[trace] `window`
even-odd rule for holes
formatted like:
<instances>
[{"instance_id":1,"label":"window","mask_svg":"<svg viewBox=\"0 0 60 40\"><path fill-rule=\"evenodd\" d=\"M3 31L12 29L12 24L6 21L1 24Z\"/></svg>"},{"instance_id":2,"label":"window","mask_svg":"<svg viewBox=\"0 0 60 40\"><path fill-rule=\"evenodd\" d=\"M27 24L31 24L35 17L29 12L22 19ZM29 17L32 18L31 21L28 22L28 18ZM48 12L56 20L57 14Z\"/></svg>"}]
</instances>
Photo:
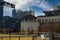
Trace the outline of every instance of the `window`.
<instances>
[{"instance_id":1,"label":"window","mask_svg":"<svg viewBox=\"0 0 60 40\"><path fill-rule=\"evenodd\" d=\"M58 22L60 22L60 18L58 18Z\"/></svg>"},{"instance_id":2,"label":"window","mask_svg":"<svg viewBox=\"0 0 60 40\"><path fill-rule=\"evenodd\" d=\"M41 22L41 20L38 20L38 22Z\"/></svg>"},{"instance_id":3,"label":"window","mask_svg":"<svg viewBox=\"0 0 60 40\"><path fill-rule=\"evenodd\" d=\"M54 22L54 19L52 19L52 22Z\"/></svg>"},{"instance_id":4,"label":"window","mask_svg":"<svg viewBox=\"0 0 60 40\"><path fill-rule=\"evenodd\" d=\"M44 23L44 20L42 20L42 23Z\"/></svg>"},{"instance_id":5,"label":"window","mask_svg":"<svg viewBox=\"0 0 60 40\"><path fill-rule=\"evenodd\" d=\"M45 22L48 22L48 19L45 19Z\"/></svg>"},{"instance_id":6,"label":"window","mask_svg":"<svg viewBox=\"0 0 60 40\"><path fill-rule=\"evenodd\" d=\"M28 21L27 17L25 20L26 21Z\"/></svg>"},{"instance_id":7,"label":"window","mask_svg":"<svg viewBox=\"0 0 60 40\"><path fill-rule=\"evenodd\" d=\"M13 8L12 8L5 6L3 8L3 16L8 16L12 17L12 12Z\"/></svg>"},{"instance_id":8,"label":"window","mask_svg":"<svg viewBox=\"0 0 60 40\"><path fill-rule=\"evenodd\" d=\"M5 3L0 3L0 6L3 6L4 4Z\"/></svg>"},{"instance_id":9,"label":"window","mask_svg":"<svg viewBox=\"0 0 60 40\"><path fill-rule=\"evenodd\" d=\"M50 23L50 18L49 21Z\"/></svg>"},{"instance_id":10,"label":"window","mask_svg":"<svg viewBox=\"0 0 60 40\"><path fill-rule=\"evenodd\" d=\"M40 26L41 24L41 20L38 20L39 24Z\"/></svg>"},{"instance_id":11,"label":"window","mask_svg":"<svg viewBox=\"0 0 60 40\"><path fill-rule=\"evenodd\" d=\"M32 19L34 18L29 18L30 21L34 20Z\"/></svg>"},{"instance_id":12,"label":"window","mask_svg":"<svg viewBox=\"0 0 60 40\"><path fill-rule=\"evenodd\" d=\"M55 19L55 22L57 22L57 19Z\"/></svg>"}]
</instances>

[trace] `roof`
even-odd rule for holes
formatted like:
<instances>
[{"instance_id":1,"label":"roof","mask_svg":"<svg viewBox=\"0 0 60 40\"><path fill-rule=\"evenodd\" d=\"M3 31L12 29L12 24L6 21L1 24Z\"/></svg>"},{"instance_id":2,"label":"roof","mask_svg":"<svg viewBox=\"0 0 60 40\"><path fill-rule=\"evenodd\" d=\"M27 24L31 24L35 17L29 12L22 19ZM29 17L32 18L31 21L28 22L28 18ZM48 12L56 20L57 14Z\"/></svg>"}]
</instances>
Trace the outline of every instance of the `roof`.
<instances>
[{"instance_id":1,"label":"roof","mask_svg":"<svg viewBox=\"0 0 60 40\"><path fill-rule=\"evenodd\" d=\"M56 12L60 11L60 10L54 10L50 11L43 11L43 13L49 12L47 13L52 12Z\"/></svg>"},{"instance_id":2,"label":"roof","mask_svg":"<svg viewBox=\"0 0 60 40\"><path fill-rule=\"evenodd\" d=\"M39 17L53 17L51 16L36 16ZM57 15L52 15L55 16Z\"/></svg>"},{"instance_id":3,"label":"roof","mask_svg":"<svg viewBox=\"0 0 60 40\"><path fill-rule=\"evenodd\" d=\"M50 11L43 11L43 14L44 12L46 16L51 16L60 15L60 10L54 10Z\"/></svg>"},{"instance_id":4,"label":"roof","mask_svg":"<svg viewBox=\"0 0 60 40\"><path fill-rule=\"evenodd\" d=\"M22 18L37 18L33 15L27 15Z\"/></svg>"},{"instance_id":5,"label":"roof","mask_svg":"<svg viewBox=\"0 0 60 40\"><path fill-rule=\"evenodd\" d=\"M9 5L11 5L12 8L15 8L15 4L4 1L3 1L1 2L0 3L1 5L5 5L5 3Z\"/></svg>"}]
</instances>

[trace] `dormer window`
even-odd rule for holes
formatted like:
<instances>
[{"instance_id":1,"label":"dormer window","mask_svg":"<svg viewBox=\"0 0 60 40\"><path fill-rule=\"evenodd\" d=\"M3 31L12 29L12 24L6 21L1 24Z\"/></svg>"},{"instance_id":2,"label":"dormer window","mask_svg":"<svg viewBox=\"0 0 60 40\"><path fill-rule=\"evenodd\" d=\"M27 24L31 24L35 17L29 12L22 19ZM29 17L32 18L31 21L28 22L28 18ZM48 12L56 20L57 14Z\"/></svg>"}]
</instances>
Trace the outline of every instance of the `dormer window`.
<instances>
[{"instance_id":1,"label":"dormer window","mask_svg":"<svg viewBox=\"0 0 60 40\"><path fill-rule=\"evenodd\" d=\"M27 17L25 20L26 21L28 21Z\"/></svg>"}]
</instances>

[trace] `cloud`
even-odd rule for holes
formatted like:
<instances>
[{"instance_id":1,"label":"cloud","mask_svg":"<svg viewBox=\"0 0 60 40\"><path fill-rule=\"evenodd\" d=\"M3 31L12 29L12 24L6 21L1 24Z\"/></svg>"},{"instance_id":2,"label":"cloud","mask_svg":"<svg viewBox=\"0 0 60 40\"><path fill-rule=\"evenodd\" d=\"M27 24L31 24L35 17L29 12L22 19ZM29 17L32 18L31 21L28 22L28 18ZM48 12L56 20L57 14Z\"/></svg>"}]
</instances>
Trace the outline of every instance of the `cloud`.
<instances>
[{"instance_id":1,"label":"cloud","mask_svg":"<svg viewBox=\"0 0 60 40\"><path fill-rule=\"evenodd\" d=\"M40 8L43 8L45 10L53 10L53 9L50 5L46 0L31 0L30 5L32 6L36 6Z\"/></svg>"},{"instance_id":2,"label":"cloud","mask_svg":"<svg viewBox=\"0 0 60 40\"><path fill-rule=\"evenodd\" d=\"M16 9L29 10L29 6L36 6L40 8L43 8L45 10L53 10L53 9L50 5L46 0L6 0L4 1L10 2L16 4Z\"/></svg>"},{"instance_id":3,"label":"cloud","mask_svg":"<svg viewBox=\"0 0 60 40\"><path fill-rule=\"evenodd\" d=\"M39 8L42 8L44 10L53 10L53 9L48 2L49 1L43 0L5 0L5 1L13 3L16 5L16 9L19 9L25 11L26 10L30 10L30 6L35 6ZM35 15L37 16L38 15L45 15L42 13L40 13L36 11Z\"/></svg>"},{"instance_id":4,"label":"cloud","mask_svg":"<svg viewBox=\"0 0 60 40\"><path fill-rule=\"evenodd\" d=\"M27 10L31 9L30 8L30 6L36 6L45 10L53 10L53 9L50 5L46 0L12 0L13 1L16 5L16 9ZM12 1L10 0L8 0L10 1Z\"/></svg>"},{"instance_id":5,"label":"cloud","mask_svg":"<svg viewBox=\"0 0 60 40\"><path fill-rule=\"evenodd\" d=\"M15 0L16 8L17 9L25 10L29 10L30 8L30 6L35 6L39 8L41 8L45 10L53 10L53 9L50 5L46 0ZM41 14L43 14L42 12ZM36 13L37 15L37 12ZM39 12L39 14L40 14L40 13Z\"/></svg>"},{"instance_id":6,"label":"cloud","mask_svg":"<svg viewBox=\"0 0 60 40\"><path fill-rule=\"evenodd\" d=\"M14 4L15 4L15 0L3 0Z\"/></svg>"},{"instance_id":7,"label":"cloud","mask_svg":"<svg viewBox=\"0 0 60 40\"><path fill-rule=\"evenodd\" d=\"M15 0L16 8L17 9L27 10L28 8L28 2L29 4L28 0Z\"/></svg>"},{"instance_id":8,"label":"cloud","mask_svg":"<svg viewBox=\"0 0 60 40\"><path fill-rule=\"evenodd\" d=\"M41 12L35 12L35 16L44 16L45 14Z\"/></svg>"},{"instance_id":9,"label":"cloud","mask_svg":"<svg viewBox=\"0 0 60 40\"><path fill-rule=\"evenodd\" d=\"M12 3L16 5L16 7L15 5L16 9L27 10L29 10L28 4L29 2L29 0L3 0L11 3Z\"/></svg>"},{"instance_id":10,"label":"cloud","mask_svg":"<svg viewBox=\"0 0 60 40\"><path fill-rule=\"evenodd\" d=\"M50 10L48 11L52 10L53 10L53 9L48 2L49 1L43 0L30 0L30 3L29 3L32 8L34 6L43 10L35 11L35 16L41 15L39 16L46 15L41 11L44 10L42 11L46 11Z\"/></svg>"}]
</instances>

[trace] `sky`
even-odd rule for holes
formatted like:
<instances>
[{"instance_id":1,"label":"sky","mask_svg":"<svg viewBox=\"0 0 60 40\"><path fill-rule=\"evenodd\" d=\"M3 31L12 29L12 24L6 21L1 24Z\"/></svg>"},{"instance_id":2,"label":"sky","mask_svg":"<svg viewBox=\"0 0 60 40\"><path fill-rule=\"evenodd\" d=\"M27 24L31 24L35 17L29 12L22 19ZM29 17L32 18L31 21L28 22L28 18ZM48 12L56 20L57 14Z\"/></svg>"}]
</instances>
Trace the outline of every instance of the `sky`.
<instances>
[{"instance_id":1,"label":"sky","mask_svg":"<svg viewBox=\"0 0 60 40\"><path fill-rule=\"evenodd\" d=\"M12 3L14 3L16 5L16 9L19 9L23 11L32 10L36 11L35 12L35 16L42 15L44 15L43 11L49 11L53 10L54 5L60 5L60 0L4 0Z\"/></svg>"}]
</instances>

